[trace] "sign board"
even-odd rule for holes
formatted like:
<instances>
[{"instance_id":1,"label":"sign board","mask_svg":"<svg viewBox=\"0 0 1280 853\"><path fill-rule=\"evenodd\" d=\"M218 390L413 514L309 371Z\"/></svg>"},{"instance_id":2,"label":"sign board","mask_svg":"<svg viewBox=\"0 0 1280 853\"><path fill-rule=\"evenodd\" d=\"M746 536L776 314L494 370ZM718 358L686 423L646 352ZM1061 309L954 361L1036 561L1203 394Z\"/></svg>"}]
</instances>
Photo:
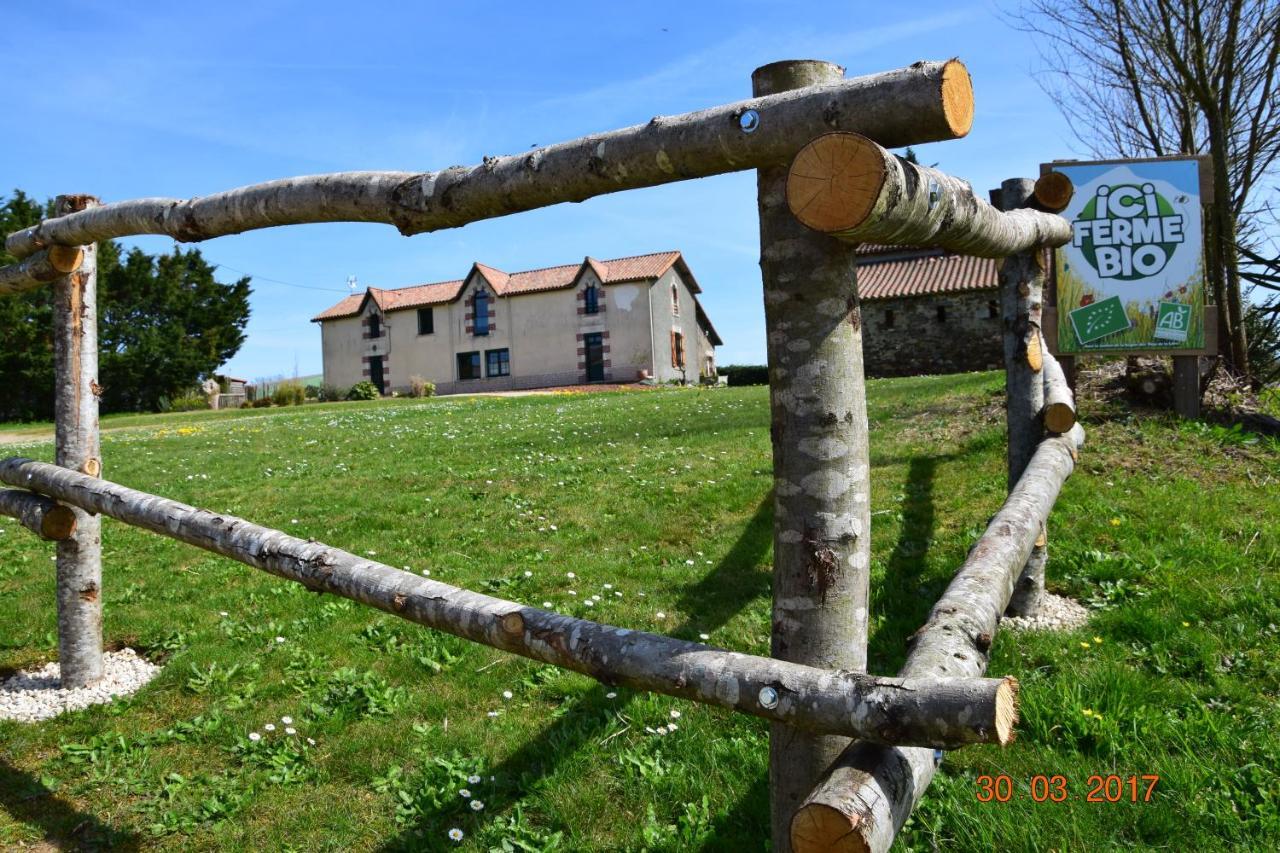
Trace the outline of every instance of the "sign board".
<instances>
[{"instance_id":1,"label":"sign board","mask_svg":"<svg viewBox=\"0 0 1280 853\"><path fill-rule=\"evenodd\" d=\"M1201 205L1209 201L1203 182L1202 158L1183 157L1125 161L1055 162L1042 168L1065 173L1075 187L1074 196L1062 215L1073 223L1073 241L1054 251L1056 351L1064 355L1092 352L1143 352L1204 350L1206 346L1205 281Z\"/></svg>"}]
</instances>

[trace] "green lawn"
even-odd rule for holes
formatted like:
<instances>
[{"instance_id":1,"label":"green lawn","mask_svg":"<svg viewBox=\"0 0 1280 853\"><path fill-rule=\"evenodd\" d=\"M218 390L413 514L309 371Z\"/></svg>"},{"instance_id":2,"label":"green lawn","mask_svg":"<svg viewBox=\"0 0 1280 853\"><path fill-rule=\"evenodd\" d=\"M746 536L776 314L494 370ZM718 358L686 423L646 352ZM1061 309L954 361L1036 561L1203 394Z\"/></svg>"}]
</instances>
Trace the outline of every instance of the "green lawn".
<instances>
[{"instance_id":1,"label":"green lawn","mask_svg":"<svg viewBox=\"0 0 1280 853\"><path fill-rule=\"evenodd\" d=\"M671 699L634 693L454 639L109 520L104 523L106 636L166 662L163 673L136 697L34 726L0 722L0 848L47 839L60 846L165 849L421 850L758 850L767 847L766 726L762 721ZM760 387L508 398L405 400L141 420L103 438L106 475L115 481L308 536L460 585L633 628L659 631L761 654L768 653L771 520L767 391ZM1097 608L1089 627L1070 634L996 637L991 672L1022 680L1023 720L1016 744L952 752L902 837L901 850L1079 850L1114 845L1184 849L1280 848L1280 447L1223 430L1134 417L1118 406L1085 411L1089 442L1050 522L1050 585ZM873 471L873 671L895 672L908 634L918 626L1005 493L1000 374L870 382ZM0 668L28 667L49 660L56 649L51 550L7 518L0 525ZM1086 803L1089 775L1160 775L1151 802ZM1065 803L1033 802L1031 775L1063 775L1070 795ZM1009 775L1012 801L979 803L978 775ZM49 460L49 444L12 450ZM459 788L485 804L473 812Z\"/></svg>"}]
</instances>

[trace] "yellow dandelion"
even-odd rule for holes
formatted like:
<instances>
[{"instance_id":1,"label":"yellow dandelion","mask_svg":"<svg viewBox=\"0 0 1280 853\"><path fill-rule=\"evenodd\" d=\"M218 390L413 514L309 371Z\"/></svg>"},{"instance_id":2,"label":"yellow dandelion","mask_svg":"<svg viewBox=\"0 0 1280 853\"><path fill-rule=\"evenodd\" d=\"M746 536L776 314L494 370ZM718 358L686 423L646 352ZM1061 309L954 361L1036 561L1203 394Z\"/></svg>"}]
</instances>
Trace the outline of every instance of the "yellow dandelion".
<instances>
[{"instance_id":1,"label":"yellow dandelion","mask_svg":"<svg viewBox=\"0 0 1280 853\"><path fill-rule=\"evenodd\" d=\"M1093 643L1097 644L1101 644L1103 641L1102 637L1094 636L1092 639Z\"/></svg>"},{"instance_id":2,"label":"yellow dandelion","mask_svg":"<svg viewBox=\"0 0 1280 853\"><path fill-rule=\"evenodd\" d=\"M1111 519L1110 522L1111 526L1120 526L1122 522L1120 518L1116 517Z\"/></svg>"},{"instance_id":3,"label":"yellow dandelion","mask_svg":"<svg viewBox=\"0 0 1280 853\"><path fill-rule=\"evenodd\" d=\"M1183 621L1182 623L1182 627L1187 628L1185 627L1190 627L1190 623L1187 621Z\"/></svg>"},{"instance_id":4,"label":"yellow dandelion","mask_svg":"<svg viewBox=\"0 0 1280 853\"><path fill-rule=\"evenodd\" d=\"M1086 641L1082 641L1079 646L1083 649L1089 649L1090 647L1090 643Z\"/></svg>"},{"instance_id":5,"label":"yellow dandelion","mask_svg":"<svg viewBox=\"0 0 1280 853\"><path fill-rule=\"evenodd\" d=\"M1082 709L1082 714L1087 717L1093 716L1094 712L1088 708Z\"/></svg>"},{"instance_id":6,"label":"yellow dandelion","mask_svg":"<svg viewBox=\"0 0 1280 853\"><path fill-rule=\"evenodd\" d=\"M1103 717L1099 712L1094 712L1093 717L1093 719L1100 721L1104 718Z\"/></svg>"}]
</instances>

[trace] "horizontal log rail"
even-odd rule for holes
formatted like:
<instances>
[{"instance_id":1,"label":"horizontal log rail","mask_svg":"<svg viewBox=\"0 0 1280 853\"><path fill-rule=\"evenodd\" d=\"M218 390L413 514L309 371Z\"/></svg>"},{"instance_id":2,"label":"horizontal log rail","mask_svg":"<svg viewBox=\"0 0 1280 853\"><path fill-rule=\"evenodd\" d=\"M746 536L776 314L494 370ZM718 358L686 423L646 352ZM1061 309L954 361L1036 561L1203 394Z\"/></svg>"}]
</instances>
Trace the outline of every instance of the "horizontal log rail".
<instances>
[{"instance_id":1,"label":"horizontal log rail","mask_svg":"<svg viewBox=\"0 0 1280 853\"><path fill-rule=\"evenodd\" d=\"M35 288L53 281L76 270L81 265L83 258L83 250L73 246L53 246L48 249L35 253L21 261L0 268L0 295L15 293Z\"/></svg>"},{"instance_id":2,"label":"horizontal log rail","mask_svg":"<svg viewBox=\"0 0 1280 853\"><path fill-rule=\"evenodd\" d=\"M8 236L6 247L18 259L55 244L75 245L139 234L163 234L180 241L198 241L253 229L312 222L356 221L390 223L407 235L461 226L476 221L564 202L578 202L603 194L787 162L809 139L831 130L855 130L893 148L965 136L972 124L973 98L970 75L961 61L954 59L944 62L918 62L906 68L751 99L676 116L656 117L644 124L543 147L521 154L485 158L481 164L432 172L349 172L284 179L187 200L151 198L107 204L90 211L54 218Z\"/></svg>"},{"instance_id":3,"label":"horizontal log rail","mask_svg":"<svg viewBox=\"0 0 1280 853\"><path fill-rule=\"evenodd\" d=\"M1059 434L1068 432L1077 424L1077 414L1074 396L1068 383L1062 366L1049 351L1046 344L1041 340L1043 399L1042 419L1045 427L1049 432Z\"/></svg>"},{"instance_id":4,"label":"horizontal log rail","mask_svg":"<svg viewBox=\"0 0 1280 853\"><path fill-rule=\"evenodd\" d=\"M911 637L908 659L899 673L901 677L977 677L986 671L989 649L1016 582L1065 481L1071 473L1085 433L1077 423L1066 435L1044 438L1011 493L932 610L926 624ZM792 818L791 837L794 853L826 851L886 851L932 779L936 764L933 750L882 746L862 741L849 745Z\"/></svg>"},{"instance_id":5,"label":"horizontal log rail","mask_svg":"<svg viewBox=\"0 0 1280 853\"><path fill-rule=\"evenodd\" d=\"M969 183L932 168L914 164L887 151L875 141L860 133L834 132L815 138L797 153L788 171L787 200L791 211L805 226L846 241L912 246L935 246L969 255L1000 258L1037 248L1060 246L1071 240L1071 224L1056 214L1030 209L1003 212L975 195Z\"/></svg>"},{"instance_id":6,"label":"horizontal log rail","mask_svg":"<svg viewBox=\"0 0 1280 853\"><path fill-rule=\"evenodd\" d=\"M61 505L45 496L18 489L0 489L0 515L11 517L45 540L64 541L71 538L77 526L75 514L71 508Z\"/></svg>"},{"instance_id":7,"label":"horizontal log rail","mask_svg":"<svg viewBox=\"0 0 1280 853\"><path fill-rule=\"evenodd\" d=\"M208 550L306 586L371 605L402 618L502 650L583 673L601 681L717 705L816 732L857 737L881 743L951 748L977 742L1008 743L1016 720L1016 680L959 677L887 678L826 670L587 621L465 590L231 516L199 509L53 465L20 458L0 460L0 481Z\"/></svg>"}]
</instances>

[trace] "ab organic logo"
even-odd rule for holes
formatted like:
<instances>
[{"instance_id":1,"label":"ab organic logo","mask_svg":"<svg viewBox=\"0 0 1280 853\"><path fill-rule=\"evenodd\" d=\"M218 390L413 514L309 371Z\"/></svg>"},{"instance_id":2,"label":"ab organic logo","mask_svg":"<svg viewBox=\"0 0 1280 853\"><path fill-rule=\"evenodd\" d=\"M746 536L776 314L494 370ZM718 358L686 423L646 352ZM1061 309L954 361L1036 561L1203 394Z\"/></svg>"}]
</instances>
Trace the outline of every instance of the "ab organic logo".
<instances>
[{"instance_id":1,"label":"ab organic logo","mask_svg":"<svg viewBox=\"0 0 1280 853\"><path fill-rule=\"evenodd\" d=\"M1175 212L1174 206L1149 183L1099 187L1095 196L1087 202L1074 222L1073 244L1101 277L1129 281L1156 275L1167 265L1175 250L1184 240L1183 216Z\"/></svg>"}]
</instances>

